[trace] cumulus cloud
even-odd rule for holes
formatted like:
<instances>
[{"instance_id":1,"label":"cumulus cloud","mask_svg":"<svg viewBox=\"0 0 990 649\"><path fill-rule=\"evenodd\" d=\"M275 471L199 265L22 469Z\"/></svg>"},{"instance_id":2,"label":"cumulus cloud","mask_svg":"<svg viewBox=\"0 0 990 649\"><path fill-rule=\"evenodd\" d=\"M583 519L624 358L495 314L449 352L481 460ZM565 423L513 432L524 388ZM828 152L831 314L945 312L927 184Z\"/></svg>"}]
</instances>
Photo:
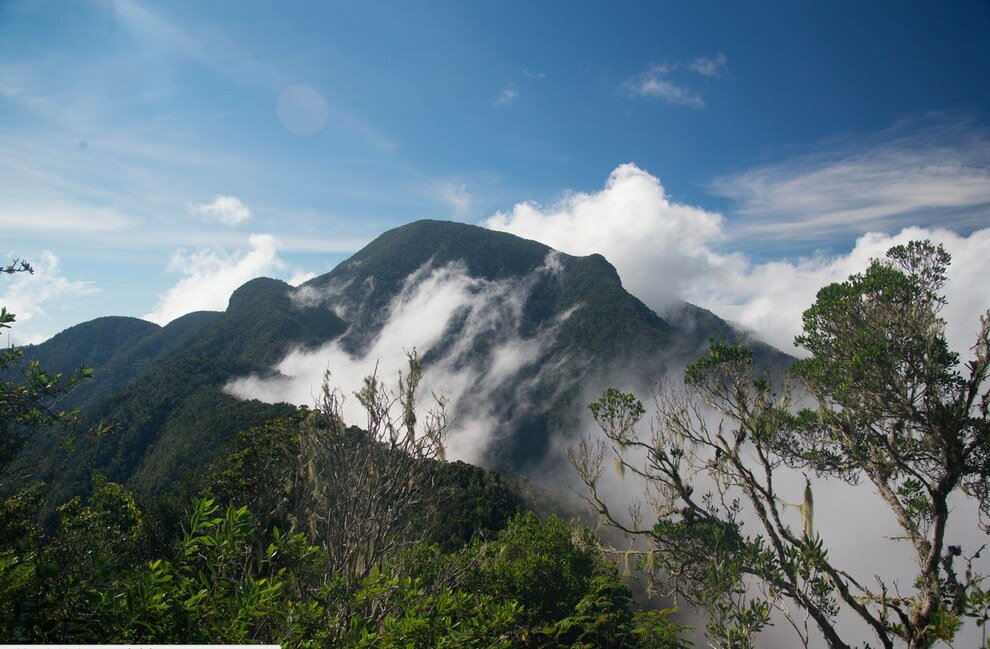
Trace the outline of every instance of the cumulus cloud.
<instances>
[{"instance_id":1,"label":"cumulus cloud","mask_svg":"<svg viewBox=\"0 0 990 649\"><path fill-rule=\"evenodd\" d=\"M810 153L717 179L712 184L712 191L736 201L739 218L734 227L734 236L767 239L826 241L846 234L858 235L870 230L890 231L903 225L940 226L966 231L985 226L990 208L990 136L985 129L977 128L965 120L932 118L922 121L905 121L874 136L818 144Z\"/></svg>"},{"instance_id":2,"label":"cumulus cloud","mask_svg":"<svg viewBox=\"0 0 990 649\"><path fill-rule=\"evenodd\" d=\"M990 276L990 228L963 235L944 228L908 227L890 234L873 232L860 235L850 251L757 263L740 253L725 252L727 238L726 221L720 214L670 201L658 179L634 165L624 164L612 172L601 192L568 194L557 204L545 207L530 203L517 204L510 212L494 214L484 225L542 242L565 252L578 255L601 253L615 265L627 289L662 314L676 299L686 299L754 331L758 337L786 351L793 351L793 338L801 331L801 313L813 303L818 289L828 283L845 280L851 273L862 271L872 258L882 257L889 247L915 239L930 239L944 244L953 257L946 292L950 302L944 314L949 323L948 337L955 350L965 352L972 343L980 314L990 306L990 285L980 279Z\"/></svg>"},{"instance_id":3,"label":"cumulus cloud","mask_svg":"<svg viewBox=\"0 0 990 649\"><path fill-rule=\"evenodd\" d=\"M698 81L698 77L713 79L722 75L726 68L727 60L724 54L719 53L713 57L701 57L685 62L664 63L651 65L643 72L625 81L622 87L633 96L655 98L670 104L686 106L700 109L705 107L704 95L690 86Z\"/></svg>"},{"instance_id":4,"label":"cumulus cloud","mask_svg":"<svg viewBox=\"0 0 990 649\"><path fill-rule=\"evenodd\" d=\"M363 377L377 371L379 378L392 384L405 363L404 350L433 355L426 369L420 394L442 393L448 401L448 413L452 415L452 434L448 450L449 457L478 462L499 431L509 428L502 403L491 398L501 390L523 390L537 380L536 364L555 332L554 326L526 337L519 332L523 306L535 280L560 271L552 257L520 285L518 280L492 281L471 277L462 263L456 263L437 268L427 264L411 275L389 306L381 330L356 354L339 338L315 350L297 349L290 352L275 366L276 377L244 376L230 381L225 389L236 397L312 405L326 370L331 370L333 383L346 389L361 385ZM311 307L340 294L341 287L330 287L323 295L306 286L295 294L295 303ZM344 415L351 422L362 422L364 414L355 398L344 402ZM526 399L519 395L515 415L524 414ZM518 382L531 369L529 381ZM441 341L450 341L440 349Z\"/></svg>"},{"instance_id":5,"label":"cumulus cloud","mask_svg":"<svg viewBox=\"0 0 990 649\"><path fill-rule=\"evenodd\" d=\"M262 276L277 276L288 267L278 256L278 240L270 234L252 234L249 238L250 250L230 253L220 248L205 248L190 253L180 250L174 254L169 265L169 271L180 273L183 277L178 283L161 295L154 310L141 317L160 324L165 324L184 314L201 310L224 310L232 292L241 285L251 279ZM302 281L309 278L308 274L294 272L291 281Z\"/></svg>"},{"instance_id":6,"label":"cumulus cloud","mask_svg":"<svg viewBox=\"0 0 990 649\"><path fill-rule=\"evenodd\" d=\"M943 244L953 257L945 290L949 304L942 313L948 323L946 334L952 348L964 354L974 342L980 315L990 308L990 287L982 280L990 271L990 261L985 253L990 247L990 229L982 229L966 237L945 229L910 227L893 234L869 233L857 239L851 251L836 255L816 255L795 260L775 261L732 268L718 280L693 289L694 299L728 319L736 321L755 331L758 336L784 350L792 350L793 337L800 331L801 315L814 301L818 289L831 282L843 281L851 274L864 270L872 258L882 258L889 248L912 240L929 239Z\"/></svg>"},{"instance_id":7,"label":"cumulus cloud","mask_svg":"<svg viewBox=\"0 0 990 649\"><path fill-rule=\"evenodd\" d=\"M567 194L556 204L544 207L530 202L517 204L508 212L498 212L483 224L487 227L540 241L560 251L579 256L600 253L616 266L627 289L653 306L665 306L682 295L696 281L716 271L725 260L712 249L723 238L724 220L720 214L670 200L658 179L633 164L622 164L611 173L600 192Z\"/></svg>"},{"instance_id":8,"label":"cumulus cloud","mask_svg":"<svg viewBox=\"0 0 990 649\"><path fill-rule=\"evenodd\" d=\"M206 220L219 222L228 225L234 225L251 218L251 213L247 206L234 196L226 196L217 194L210 203L198 204L189 206L190 212L200 215Z\"/></svg>"},{"instance_id":9,"label":"cumulus cloud","mask_svg":"<svg viewBox=\"0 0 990 649\"><path fill-rule=\"evenodd\" d=\"M44 251L30 259L35 274L19 273L3 277L0 281L0 305L16 316L16 321L12 329L8 330L11 343L17 345L37 343L46 339L52 332L43 331L47 305L63 303L77 297L88 295L98 292L97 288L89 283L70 280L63 275L59 258L50 251Z\"/></svg>"}]
</instances>

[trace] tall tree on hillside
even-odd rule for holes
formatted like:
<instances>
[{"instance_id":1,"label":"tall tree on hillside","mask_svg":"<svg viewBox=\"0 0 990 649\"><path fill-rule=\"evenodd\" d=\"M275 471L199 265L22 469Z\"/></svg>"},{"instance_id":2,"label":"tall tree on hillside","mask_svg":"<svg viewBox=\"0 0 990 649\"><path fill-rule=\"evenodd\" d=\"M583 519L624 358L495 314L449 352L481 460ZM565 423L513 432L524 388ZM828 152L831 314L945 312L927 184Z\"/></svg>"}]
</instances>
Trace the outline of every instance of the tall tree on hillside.
<instances>
[{"instance_id":1,"label":"tall tree on hillside","mask_svg":"<svg viewBox=\"0 0 990 649\"><path fill-rule=\"evenodd\" d=\"M435 406L424 414L417 409L417 393L422 376L422 363L414 351L408 355L408 371L398 376L398 390L394 393L374 374L365 378L363 388L355 394L367 416L366 428L346 427L342 412L343 394L331 386L329 372L325 380L319 406L302 422L296 482L299 524L326 553L330 572L342 578L348 588L362 580L398 549L422 539L429 530L429 522L412 516L427 516L427 502L438 497L438 485L434 484L432 472L425 469L429 460L443 460L447 426L444 397L434 394Z\"/></svg>"},{"instance_id":2,"label":"tall tree on hillside","mask_svg":"<svg viewBox=\"0 0 990 649\"><path fill-rule=\"evenodd\" d=\"M609 389L591 408L606 440L584 440L571 457L593 505L611 525L651 540L641 564L656 580L709 613L709 637L720 646L750 646L775 607L782 612L806 647L815 642L814 627L831 648L859 643L841 636L835 620L842 607L866 622L884 648L901 641L914 649L954 638L966 614L987 618L987 595L963 548L947 537L951 498L968 497L978 501L985 531L990 505L986 477L990 468L990 389L990 318L983 316L971 360L963 365L946 343L942 291L950 258L943 248L926 241L895 247L861 273L819 290L816 303L803 314L803 332L795 341L811 354L794 365L793 374L817 406L798 410L799 397L789 382L781 385L754 371L751 351L713 341L709 356L687 369L684 389L658 389L654 394L657 411L650 437L640 437L634 428L646 411L634 396ZM889 577L863 581L834 563L813 524L813 484L806 476L802 498L781 490L786 474L798 471L853 484L869 482L893 513L914 562L914 584L894 583ZM600 480L605 458L613 453L618 467L645 478L658 523L646 527L634 506L628 519L614 515L601 491ZM755 518L756 530L743 529L742 518ZM704 490L695 478L704 475L713 487Z\"/></svg>"}]
</instances>

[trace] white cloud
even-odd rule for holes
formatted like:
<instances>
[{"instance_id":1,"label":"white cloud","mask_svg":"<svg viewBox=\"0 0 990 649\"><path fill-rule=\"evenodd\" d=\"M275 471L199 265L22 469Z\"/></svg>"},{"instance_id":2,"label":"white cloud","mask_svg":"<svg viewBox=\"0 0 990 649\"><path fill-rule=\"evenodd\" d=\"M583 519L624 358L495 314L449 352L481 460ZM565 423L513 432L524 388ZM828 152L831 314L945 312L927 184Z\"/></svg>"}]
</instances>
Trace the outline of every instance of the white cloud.
<instances>
[{"instance_id":1,"label":"white cloud","mask_svg":"<svg viewBox=\"0 0 990 649\"><path fill-rule=\"evenodd\" d=\"M226 196L217 194L211 203L198 204L189 206L190 212L203 216L206 220L215 221L228 225L234 225L251 218L251 213L247 206L234 196Z\"/></svg>"},{"instance_id":2,"label":"white cloud","mask_svg":"<svg viewBox=\"0 0 990 649\"><path fill-rule=\"evenodd\" d=\"M698 74L707 77L715 77L720 76L726 67L727 59L725 55L721 52L712 57L700 57L688 62L685 67Z\"/></svg>"},{"instance_id":3,"label":"white cloud","mask_svg":"<svg viewBox=\"0 0 990 649\"><path fill-rule=\"evenodd\" d=\"M557 204L545 207L532 203L519 203L508 213L499 212L485 222L486 227L537 240L563 252L576 255L602 254L617 267L627 289L651 305L666 305L683 294L691 283L715 271L723 260L712 252L711 246L721 240L724 220L720 214L671 201L658 179L633 164L623 164L611 173L602 191L568 194Z\"/></svg>"},{"instance_id":4,"label":"white cloud","mask_svg":"<svg viewBox=\"0 0 990 649\"><path fill-rule=\"evenodd\" d=\"M552 254L545 265L523 280L491 281L470 277L463 265L453 264L437 268L425 265L407 279L403 288L387 308L384 326L359 354L348 353L339 339L316 350L296 349L285 356L274 368L279 374L274 377L245 376L231 381L225 389L236 397L312 405L326 370L330 368L333 383L346 391L360 385L363 378L377 369L379 378L393 385L398 372L404 369L404 350L417 349L421 355L431 351L453 325L460 328L451 345L443 349L427 366L420 392L424 399L433 392L445 395L452 426L448 457L478 462L498 433L512 428L491 396L515 383L521 372L538 361L555 331L554 326L526 338L519 334L523 307L534 283L542 277L555 274L560 268ZM340 307L335 287L321 295L307 286L293 296L298 304L311 307L328 302ZM346 399L343 412L350 422L360 423L364 414L355 398ZM536 378L515 388L525 390ZM519 406L513 416L521 416L525 407ZM527 399L520 397L514 403L525 404Z\"/></svg>"},{"instance_id":5,"label":"white cloud","mask_svg":"<svg viewBox=\"0 0 990 649\"><path fill-rule=\"evenodd\" d=\"M458 184L450 182L442 182L437 184L437 193L440 200L451 207L456 215L461 217L466 215L470 209L472 198L465 183Z\"/></svg>"},{"instance_id":6,"label":"white cloud","mask_svg":"<svg viewBox=\"0 0 990 649\"><path fill-rule=\"evenodd\" d=\"M635 94L647 97L655 97L672 104L703 108L706 104L700 95L682 86L676 84L655 73L649 73L630 87Z\"/></svg>"},{"instance_id":7,"label":"white cloud","mask_svg":"<svg viewBox=\"0 0 990 649\"><path fill-rule=\"evenodd\" d=\"M135 224L135 219L109 208L96 208L85 205L72 206L57 202L28 207L6 206L0 207L0 226L6 230L74 232L95 232L125 229Z\"/></svg>"},{"instance_id":8,"label":"white cloud","mask_svg":"<svg viewBox=\"0 0 990 649\"><path fill-rule=\"evenodd\" d=\"M687 62L676 62L651 65L647 70L627 80L623 85L624 89L633 96L655 98L674 105L687 106L700 109L705 107L705 100L700 92L690 87L692 83L698 81L697 76L712 79L721 76L725 69L727 60L724 54L720 53L713 57L700 57Z\"/></svg>"},{"instance_id":9,"label":"white cloud","mask_svg":"<svg viewBox=\"0 0 990 649\"><path fill-rule=\"evenodd\" d=\"M0 277L0 304L17 317L12 329L8 329L11 343L19 345L41 342L51 335L51 331L43 331L47 305L52 303L57 305L81 296L89 295L98 292L97 288L86 282L71 281L62 274L60 259L50 251L44 251L29 260L34 270L34 274L20 273Z\"/></svg>"},{"instance_id":10,"label":"white cloud","mask_svg":"<svg viewBox=\"0 0 990 649\"><path fill-rule=\"evenodd\" d=\"M732 224L736 235L765 239L827 240L841 235L860 235L871 230L897 230L905 223L970 230L986 225L990 212L990 137L984 129L975 128L964 120L933 119L926 123L904 122L875 136L822 144L810 153L715 180L712 190L737 202L739 219Z\"/></svg>"},{"instance_id":11,"label":"white cloud","mask_svg":"<svg viewBox=\"0 0 990 649\"><path fill-rule=\"evenodd\" d=\"M542 79L547 77L546 73L527 69L523 69L522 72L523 76L528 79Z\"/></svg>"},{"instance_id":12,"label":"white cloud","mask_svg":"<svg viewBox=\"0 0 990 649\"><path fill-rule=\"evenodd\" d=\"M160 324L165 324L186 313L203 310L224 310L232 292L247 281L260 276L277 276L287 265L277 257L278 240L270 234L253 234L249 237L250 251L229 253L222 249L212 248L201 249L189 254L181 250L174 254L169 267L170 271L182 273L183 277L177 284L161 295L154 310L141 317Z\"/></svg>"},{"instance_id":13,"label":"white cloud","mask_svg":"<svg viewBox=\"0 0 990 649\"><path fill-rule=\"evenodd\" d=\"M943 228L903 227L896 234L868 233L860 237L849 252L832 255L819 254L804 258L756 263L740 253L724 253L725 221L719 214L669 201L659 180L630 163L615 169L600 192L569 194L558 204L545 208L529 203L517 204L510 213L496 213L484 225L533 239L572 254L601 253L615 265L627 289L661 313L674 299L686 299L755 331L758 336L784 350L793 351L792 340L801 331L801 313L813 303L817 290L828 283L844 280L852 273L864 270L871 257L881 257L889 247L909 240L928 238L944 244L954 259L946 289L950 303L945 312L950 343L956 351L964 352L972 343L980 314L990 307L990 284L983 280L990 275L990 229L983 229L964 236Z\"/></svg>"},{"instance_id":14,"label":"white cloud","mask_svg":"<svg viewBox=\"0 0 990 649\"><path fill-rule=\"evenodd\" d=\"M943 314L947 322L947 337L953 349L964 354L974 342L980 315L990 308L990 286L982 279L990 275L990 229L982 229L966 237L945 229L908 227L894 234L869 233L860 237L848 253L830 256L820 255L789 261L775 261L733 268L715 281L695 288L693 298L723 316L755 330L760 337L784 350L793 350L793 338L800 330L802 312L814 303L818 289L827 284L846 280L849 275L864 270L872 258L882 258L889 248L912 240L929 239L943 244L953 257L945 292L949 302Z\"/></svg>"},{"instance_id":15,"label":"white cloud","mask_svg":"<svg viewBox=\"0 0 990 649\"><path fill-rule=\"evenodd\" d=\"M496 107L512 105L518 98L519 94L517 90L510 88L506 88L501 91L494 101Z\"/></svg>"},{"instance_id":16,"label":"white cloud","mask_svg":"<svg viewBox=\"0 0 990 649\"><path fill-rule=\"evenodd\" d=\"M316 273L307 271L297 271L285 281L292 286L297 286L317 276Z\"/></svg>"}]
</instances>

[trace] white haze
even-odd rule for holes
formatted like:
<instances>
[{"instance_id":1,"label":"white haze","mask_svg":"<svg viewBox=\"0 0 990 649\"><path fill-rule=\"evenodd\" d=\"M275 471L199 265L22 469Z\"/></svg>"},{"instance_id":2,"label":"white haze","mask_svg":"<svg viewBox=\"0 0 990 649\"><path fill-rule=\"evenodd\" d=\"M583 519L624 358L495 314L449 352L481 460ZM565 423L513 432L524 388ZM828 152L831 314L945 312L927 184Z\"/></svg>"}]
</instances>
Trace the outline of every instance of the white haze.
<instances>
[{"instance_id":1,"label":"white haze","mask_svg":"<svg viewBox=\"0 0 990 649\"><path fill-rule=\"evenodd\" d=\"M937 227L906 227L895 233L868 232L859 237L850 251L757 263L740 253L722 250L727 239L726 220L721 214L672 201L657 178L632 164L622 164L612 172L600 192L568 194L556 204L544 207L531 203L518 203L507 213L499 212L486 221L485 226L542 242L564 252L577 255L601 253L617 268L625 288L662 314L674 301L682 299L700 305L754 332L756 336L781 349L795 353L792 340L801 330L801 315L814 301L818 288L865 269L871 258L882 257L889 247L915 239L929 239L943 244L954 258L945 291L950 302L943 314L948 322L947 334L953 349L965 353L974 342L980 316L990 305L990 236L990 228L979 229L966 236Z\"/></svg>"},{"instance_id":2,"label":"white haze","mask_svg":"<svg viewBox=\"0 0 990 649\"><path fill-rule=\"evenodd\" d=\"M159 296L155 309L141 318L164 325L185 314L202 310L224 310L234 290L251 279L263 276L278 276L290 270L289 284L301 283L311 278L313 274L289 269L284 261L278 257L279 241L271 234L251 234L248 240L250 250L229 252L219 247L202 248L191 253L181 250L174 253L169 265L169 270L182 275L181 279L172 287Z\"/></svg>"},{"instance_id":3,"label":"white haze","mask_svg":"<svg viewBox=\"0 0 990 649\"><path fill-rule=\"evenodd\" d=\"M814 529L821 537L832 562L868 587L876 586L875 575L897 586L902 594L911 592L915 574L914 554L907 541L895 539L904 535L889 508L868 481L853 486L838 480L823 479L809 472L814 500ZM551 439L551 449L533 476L564 500L570 494L584 495L586 490L566 458L568 449L575 448L580 435L592 440L607 440L588 413L572 437ZM636 500L641 500L642 528L651 528L656 519L644 497L648 490L647 482L633 471L617 472L610 449L606 454L598 490L609 506L610 512L626 525L631 522L627 507ZM972 499L960 495L950 502L951 512L945 543L960 545L967 557L978 550L988 539L977 527L978 507ZM803 500L805 481L803 472L782 467L774 475L775 488L781 501L784 522L794 530L801 530L803 523L799 507ZM643 440L649 441L651 421L655 413L649 400L650 388L645 377L634 378L613 376L616 387L637 395L647 407L647 414L636 428ZM791 627L779 612L774 612L773 624L761 633L757 646L780 649L796 646L796 638ZM845 609L839 616L838 626L841 637L873 642L873 630ZM705 618L685 606L676 615L676 620L695 629L694 643L702 646ZM757 535L762 530L759 520L741 492L735 491L743 504L743 533ZM954 647L979 646L980 629L967 619ZM630 547L631 539L607 527L599 520L599 531L613 546L623 550ZM714 489L714 483L703 470L690 476L697 495ZM625 451L624 457L633 465L643 466L645 454L640 448ZM974 561L974 570L983 574L990 572L990 558L984 557ZM662 378L664 384L676 390L681 380L679 373L673 372ZM587 388L580 402L589 403L602 395ZM717 428L720 421L709 411L707 415L709 427ZM815 639L813 630L811 646L825 646L822 638ZM698 462L701 466L712 456L701 453ZM640 538L634 547L646 549ZM663 606L671 606L673 601L664 601Z\"/></svg>"},{"instance_id":4,"label":"white haze","mask_svg":"<svg viewBox=\"0 0 990 649\"><path fill-rule=\"evenodd\" d=\"M456 263L436 268L427 263L408 278L399 294L391 301L382 331L357 355L346 351L338 338L317 349L293 349L273 368L279 373L269 377L250 376L237 378L227 383L226 392L238 397L313 406L326 370L330 370L334 386L340 386L346 395L360 386L363 378L377 370L379 378L394 386L399 372L405 370L404 350L426 354L439 343L452 323L462 327L452 344L426 366L418 404L425 408L432 392L442 393L449 402L448 411L452 418L452 431L447 451L450 458L477 462L502 430L512 424L504 419L505 404L491 402L491 394L506 388L541 357L556 328L556 323L530 337L520 336L519 327L523 307L534 282L544 276L559 273L560 265L554 254L549 256L545 265L525 278L494 281L470 277L462 264ZM334 302L341 288L332 286L320 292L307 286L296 291L296 304L311 306L322 303L345 317L348 313ZM364 424L364 414L353 395L344 402L344 414L349 423ZM516 387L518 392L510 395L525 411L526 389L536 378ZM492 346L481 361L470 357L479 341ZM374 291L373 282L365 290Z\"/></svg>"}]
</instances>

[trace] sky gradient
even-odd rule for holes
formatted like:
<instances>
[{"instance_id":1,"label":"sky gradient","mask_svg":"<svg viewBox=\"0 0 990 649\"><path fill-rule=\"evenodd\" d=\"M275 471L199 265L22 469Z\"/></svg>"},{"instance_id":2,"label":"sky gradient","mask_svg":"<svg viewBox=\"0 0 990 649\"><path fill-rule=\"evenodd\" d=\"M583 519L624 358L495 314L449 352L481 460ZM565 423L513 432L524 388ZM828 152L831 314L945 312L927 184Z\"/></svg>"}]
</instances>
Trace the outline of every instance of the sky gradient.
<instances>
[{"instance_id":1,"label":"sky gradient","mask_svg":"<svg viewBox=\"0 0 990 649\"><path fill-rule=\"evenodd\" d=\"M19 316L13 341L38 341L80 321L107 314L142 316L163 323L192 309L222 309L231 290L256 275L278 276L293 283L326 271L386 229L422 218L453 219L513 231L581 255L600 250L614 262L630 290L658 309L671 297L692 299L759 331L774 326L773 304L785 302L799 315L822 282L838 279L904 232L951 241L961 277L981 278L990 249L990 6L986 2L690 3L307 3L6 0L0 3L0 252L35 263L36 276L2 279L0 300ZM956 289L971 316L990 303L988 288ZM767 336L782 345L793 326Z\"/></svg>"}]
</instances>

